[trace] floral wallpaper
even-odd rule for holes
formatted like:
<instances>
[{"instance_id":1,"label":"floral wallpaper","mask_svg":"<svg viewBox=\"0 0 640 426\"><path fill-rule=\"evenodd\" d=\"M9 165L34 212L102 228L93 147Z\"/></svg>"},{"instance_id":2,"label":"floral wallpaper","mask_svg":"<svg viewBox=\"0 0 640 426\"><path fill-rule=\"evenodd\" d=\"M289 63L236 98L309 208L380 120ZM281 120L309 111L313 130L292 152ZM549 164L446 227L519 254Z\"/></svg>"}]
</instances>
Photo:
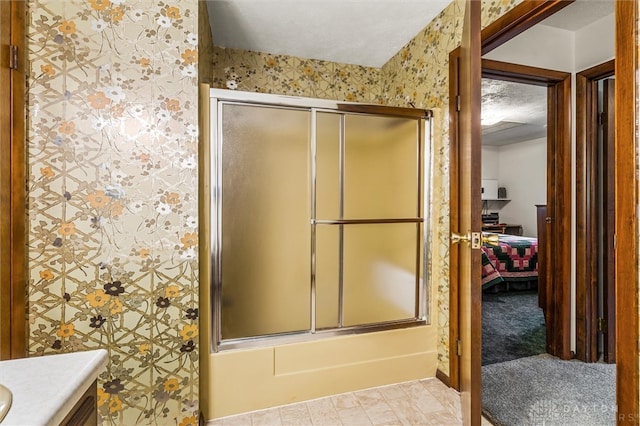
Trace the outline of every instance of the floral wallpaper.
<instances>
[{"instance_id":1,"label":"floral wallpaper","mask_svg":"<svg viewBox=\"0 0 640 426\"><path fill-rule=\"evenodd\" d=\"M214 65L213 87L226 89L278 94L368 103L380 103L380 70L376 68L353 65L281 55L277 55L233 49L214 47Z\"/></svg>"},{"instance_id":2,"label":"floral wallpaper","mask_svg":"<svg viewBox=\"0 0 640 426\"><path fill-rule=\"evenodd\" d=\"M197 151L198 3L194 0L28 0L28 158L29 352L30 356L103 348L109 352L109 363L98 384L98 408L103 424L149 424L196 425L198 417L198 247Z\"/></svg>"}]
</instances>

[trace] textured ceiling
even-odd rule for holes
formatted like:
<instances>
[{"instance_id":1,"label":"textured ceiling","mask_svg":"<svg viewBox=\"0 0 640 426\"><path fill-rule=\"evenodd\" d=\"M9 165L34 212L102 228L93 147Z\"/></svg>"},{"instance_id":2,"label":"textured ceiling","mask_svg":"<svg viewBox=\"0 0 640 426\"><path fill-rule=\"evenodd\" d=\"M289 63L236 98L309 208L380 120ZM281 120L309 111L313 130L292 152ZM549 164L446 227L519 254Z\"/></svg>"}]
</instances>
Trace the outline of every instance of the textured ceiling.
<instances>
[{"instance_id":1,"label":"textured ceiling","mask_svg":"<svg viewBox=\"0 0 640 426\"><path fill-rule=\"evenodd\" d=\"M381 67L448 5L450 0L207 0L214 44L218 46L331 61L342 63L376 67Z\"/></svg>"},{"instance_id":2,"label":"textured ceiling","mask_svg":"<svg viewBox=\"0 0 640 426\"><path fill-rule=\"evenodd\" d=\"M483 145L501 145L520 142L540 138L546 136L547 106L547 88L545 87L482 78L482 115Z\"/></svg>"}]
</instances>

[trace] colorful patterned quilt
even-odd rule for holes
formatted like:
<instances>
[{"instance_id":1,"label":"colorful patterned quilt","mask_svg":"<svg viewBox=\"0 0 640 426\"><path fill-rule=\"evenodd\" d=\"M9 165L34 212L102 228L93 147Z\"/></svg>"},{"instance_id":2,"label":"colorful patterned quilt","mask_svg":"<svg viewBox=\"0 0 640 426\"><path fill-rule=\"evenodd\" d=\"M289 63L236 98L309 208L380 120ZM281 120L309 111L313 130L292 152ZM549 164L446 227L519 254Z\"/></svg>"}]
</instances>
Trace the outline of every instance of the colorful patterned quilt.
<instances>
[{"instance_id":1,"label":"colorful patterned quilt","mask_svg":"<svg viewBox=\"0 0 640 426\"><path fill-rule=\"evenodd\" d=\"M499 234L499 240L498 246L484 244L482 248L482 288L485 289L501 282L506 281L527 281L536 280L538 276L538 243L536 238L525 237L503 234Z\"/></svg>"}]
</instances>

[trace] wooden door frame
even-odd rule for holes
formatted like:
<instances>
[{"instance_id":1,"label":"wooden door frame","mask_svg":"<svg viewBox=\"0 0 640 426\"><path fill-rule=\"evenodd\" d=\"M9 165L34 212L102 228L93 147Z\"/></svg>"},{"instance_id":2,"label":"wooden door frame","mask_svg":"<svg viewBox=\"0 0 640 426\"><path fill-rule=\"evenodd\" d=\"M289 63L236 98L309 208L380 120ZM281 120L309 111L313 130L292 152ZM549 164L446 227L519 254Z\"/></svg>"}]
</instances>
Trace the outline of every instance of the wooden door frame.
<instances>
[{"instance_id":1,"label":"wooden door frame","mask_svg":"<svg viewBox=\"0 0 640 426\"><path fill-rule=\"evenodd\" d=\"M582 71L576 74L576 257L576 358L586 362L595 362L598 358L597 348L598 330L597 322L598 314L598 296L597 291L598 277L597 248L600 244L598 233L598 207L597 202L598 192L597 178L599 174L598 157L598 96L597 81L615 75L615 60L611 60ZM607 325L615 328L615 323ZM613 175L608 179L613 180Z\"/></svg>"},{"instance_id":2,"label":"wooden door frame","mask_svg":"<svg viewBox=\"0 0 640 426\"><path fill-rule=\"evenodd\" d=\"M616 77L615 108L616 113L615 146L616 168L615 172L616 210L616 253L624 254L625 262L616 262L615 268L616 294L616 317L625 321L617 321L616 334L616 377L621 379L616 381L617 423L640 424L640 387L638 357L639 326L638 289L639 258L638 251L638 221L637 216L639 183L637 174L638 160L636 150L636 111L638 107L637 90L638 55L637 51L638 35L638 1L617 1L615 7L616 37L615 54L616 62L615 73Z\"/></svg>"},{"instance_id":3,"label":"wooden door frame","mask_svg":"<svg viewBox=\"0 0 640 426\"><path fill-rule=\"evenodd\" d=\"M513 64L484 59L483 64L483 77L520 83L547 87L547 153L546 170L547 216L551 221L547 220L546 241L548 247L539 247L539 251L545 250L550 255L546 257L546 277L542 281L546 287L539 290L545 297L540 300L545 315L546 331L546 349L548 353L563 359L571 358L570 344L571 322L571 285L570 280L571 248L570 244L571 238L571 100L570 96L571 80L571 73Z\"/></svg>"},{"instance_id":4,"label":"wooden door frame","mask_svg":"<svg viewBox=\"0 0 640 426\"><path fill-rule=\"evenodd\" d=\"M0 359L20 358L26 356L26 297L27 268L26 255L26 153L25 130L25 91L26 87L25 42L26 9L24 1L0 1L0 100L0 149L2 153L0 162ZM17 47L18 57L14 70L9 67L9 44Z\"/></svg>"},{"instance_id":5,"label":"wooden door frame","mask_svg":"<svg viewBox=\"0 0 640 426\"><path fill-rule=\"evenodd\" d=\"M568 215L569 220L556 221L555 226L563 226L558 233L565 236L562 245L549 252L563 260L559 272L563 282L570 283L570 248L571 182L570 169L571 137L569 128L558 119L559 123L553 122L548 127L548 133L553 132L554 138L562 142L563 154L554 171L553 179L569 183L564 185L563 190L551 188L550 192L549 183L552 179L547 178L548 194L558 192L557 197L553 197L557 206L556 211L561 211ZM482 54L487 53L571 3L571 1L528 1L522 3L482 30ZM540 77L526 73L536 69L531 67L514 66L494 61L483 60L483 75L485 64L495 66L491 73L492 77L548 86L553 83L556 95L561 95L562 101L558 110L550 111L550 116L561 112L565 123L570 123L570 99L567 94L570 87L570 75L568 79L566 73L537 69L542 71ZM450 97L449 107L450 171L450 229L458 229L458 217L456 196L459 185L457 177L458 137L456 130L457 110L455 95L457 88L457 59L460 53L458 48L451 52L449 59ZM455 246L451 246L450 263L449 338L450 347L455 347L460 335L459 324L459 285L457 273L458 266ZM570 310L563 310L562 304L554 304L554 308L560 311L556 318L564 318L561 336L554 345L563 356L568 359L570 333L564 332L570 325ZM458 356L452 355L450 359L448 382L452 387L459 389L460 372ZM561 291L558 300L564 300L570 297L570 292ZM439 372L438 377L445 377L445 373Z\"/></svg>"}]
</instances>

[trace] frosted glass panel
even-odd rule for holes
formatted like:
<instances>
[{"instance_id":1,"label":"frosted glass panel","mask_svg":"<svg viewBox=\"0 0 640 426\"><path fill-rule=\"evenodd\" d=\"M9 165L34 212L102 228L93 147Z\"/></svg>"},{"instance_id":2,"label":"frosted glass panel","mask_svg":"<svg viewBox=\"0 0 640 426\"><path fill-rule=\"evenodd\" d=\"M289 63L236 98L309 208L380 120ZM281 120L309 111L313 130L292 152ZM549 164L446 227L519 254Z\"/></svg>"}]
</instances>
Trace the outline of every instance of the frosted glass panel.
<instances>
[{"instance_id":1,"label":"frosted glass panel","mask_svg":"<svg viewBox=\"0 0 640 426\"><path fill-rule=\"evenodd\" d=\"M345 126L345 218L353 219L368 218L398 218L419 216L418 211L418 150L417 121L412 119L357 115L347 115Z\"/></svg>"},{"instance_id":2,"label":"frosted glass panel","mask_svg":"<svg viewBox=\"0 0 640 426\"><path fill-rule=\"evenodd\" d=\"M222 119L222 195L222 338L227 339L305 330L310 328L310 213L308 189L309 185L309 112L274 108L224 104Z\"/></svg>"},{"instance_id":3,"label":"frosted glass panel","mask_svg":"<svg viewBox=\"0 0 640 426\"><path fill-rule=\"evenodd\" d=\"M339 226L323 225L317 227L316 236L316 329L324 328L337 327L339 323L339 276L340 254Z\"/></svg>"},{"instance_id":4,"label":"frosted glass panel","mask_svg":"<svg viewBox=\"0 0 640 426\"><path fill-rule=\"evenodd\" d=\"M416 294L416 267L417 231L420 225L412 224L377 224L373 225L358 225L344 226L344 326L415 318Z\"/></svg>"},{"instance_id":5,"label":"frosted glass panel","mask_svg":"<svg viewBox=\"0 0 640 426\"><path fill-rule=\"evenodd\" d=\"M316 124L316 216L317 219L334 219L339 218L340 212L339 208L340 198L340 122L341 114L329 113L318 113Z\"/></svg>"}]
</instances>

